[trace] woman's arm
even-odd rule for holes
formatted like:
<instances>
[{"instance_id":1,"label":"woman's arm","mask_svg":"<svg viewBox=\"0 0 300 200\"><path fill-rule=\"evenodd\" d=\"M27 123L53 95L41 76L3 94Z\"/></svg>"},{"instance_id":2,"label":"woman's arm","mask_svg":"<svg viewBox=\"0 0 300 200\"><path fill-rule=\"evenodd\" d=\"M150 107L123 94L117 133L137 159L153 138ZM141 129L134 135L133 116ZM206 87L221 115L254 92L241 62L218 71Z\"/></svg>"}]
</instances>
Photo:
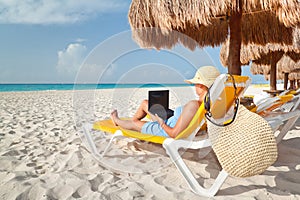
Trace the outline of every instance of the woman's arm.
<instances>
[{"instance_id":1,"label":"woman's arm","mask_svg":"<svg viewBox=\"0 0 300 200\"><path fill-rule=\"evenodd\" d=\"M184 106L181 114L176 124L173 128L166 125L162 119L157 116L159 118L158 121L163 129L170 137L174 138L182 131L187 127L197 111L199 107L199 102L195 100L189 102Z\"/></svg>"}]
</instances>

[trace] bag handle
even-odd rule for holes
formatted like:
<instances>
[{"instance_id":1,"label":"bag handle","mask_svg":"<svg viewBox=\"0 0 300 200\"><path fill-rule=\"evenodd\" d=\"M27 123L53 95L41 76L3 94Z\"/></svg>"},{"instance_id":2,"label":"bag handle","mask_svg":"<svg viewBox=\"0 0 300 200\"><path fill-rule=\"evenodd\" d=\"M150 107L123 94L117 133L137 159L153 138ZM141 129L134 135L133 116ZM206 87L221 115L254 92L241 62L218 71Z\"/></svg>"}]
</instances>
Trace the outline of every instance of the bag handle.
<instances>
[{"instance_id":1,"label":"bag handle","mask_svg":"<svg viewBox=\"0 0 300 200\"><path fill-rule=\"evenodd\" d=\"M212 123L213 124L220 127L224 127L229 125L234 122L235 119L237 114L239 103L239 99L237 95L237 89L233 75L229 74L226 74L230 76L231 76L233 84L234 90L234 99L235 97L234 104L234 114L232 119L228 122L224 124L218 124L214 122L210 119L212 116L212 114L210 110L211 106L210 95L210 88L212 87L209 88L204 100L204 106L206 111L205 115L206 119Z\"/></svg>"}]
</instances>

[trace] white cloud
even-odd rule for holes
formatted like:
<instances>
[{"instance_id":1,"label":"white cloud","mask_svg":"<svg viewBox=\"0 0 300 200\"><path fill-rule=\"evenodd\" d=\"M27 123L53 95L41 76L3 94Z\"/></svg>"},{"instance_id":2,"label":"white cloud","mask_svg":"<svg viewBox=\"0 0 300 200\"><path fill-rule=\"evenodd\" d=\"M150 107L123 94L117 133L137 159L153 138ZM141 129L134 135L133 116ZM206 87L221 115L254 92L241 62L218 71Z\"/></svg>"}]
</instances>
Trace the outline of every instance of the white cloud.
<instances>
[{"instance_id":1,"label":"white cloud","mask_svg":"<svg viewBox=\"0 0 300 200\"><path fill-rule=\"evenodd\" d=\"M58 52L58 62L56 67L59 74L68 76L76 74L80 66L84 60L87 54L87 49L84 45L77 43L73 43L75 44L69 44L68 46L65 50L59 51Z\"/></svg>"},{"instance_id":2,"label":"white cloud","mask_svg":"<svg viewBox=\"0 0 300 200\"><path fill-rule=\"evenodd\" d=\"M77 38L76 41L77 43L81 43L87 41L87 39L81 38Z\"/></svg>"},{"instance_id":3,"label":"white cloud","mask_svg":"<svg viewBox=\"0 0 300 200\"><path fill-rule=\"evenodd\" d=\"M102 13L112 12L120 10L125 8L128 9L128 2L125 2L122 0L59 0L0 0L0 23L9 23L32 24L56 24L73 23L87 19Z\"/></svg>"}]
</instances>

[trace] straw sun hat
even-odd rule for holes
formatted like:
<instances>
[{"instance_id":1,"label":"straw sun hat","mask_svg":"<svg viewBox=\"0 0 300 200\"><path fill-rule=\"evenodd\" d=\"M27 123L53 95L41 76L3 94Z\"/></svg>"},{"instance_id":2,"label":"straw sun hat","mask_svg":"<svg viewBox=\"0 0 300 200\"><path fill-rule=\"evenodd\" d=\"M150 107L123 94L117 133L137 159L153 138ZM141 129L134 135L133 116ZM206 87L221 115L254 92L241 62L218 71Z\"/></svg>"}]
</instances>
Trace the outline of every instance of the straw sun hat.
<instances>
[{"instance_id":1,"label":"straw sun hat","mask_svg":"<svg viewBox=\"0 0 300 200\"><path fill-rule=\"evenodd\" d=\"M209 88L213 83L215 80L220 74L219 70L215 67L211 66L203 66L198 69L194 77L194 78L187 80L184 81L191 84L200 84L204 85Z\"/></svg>"}]
</instances>

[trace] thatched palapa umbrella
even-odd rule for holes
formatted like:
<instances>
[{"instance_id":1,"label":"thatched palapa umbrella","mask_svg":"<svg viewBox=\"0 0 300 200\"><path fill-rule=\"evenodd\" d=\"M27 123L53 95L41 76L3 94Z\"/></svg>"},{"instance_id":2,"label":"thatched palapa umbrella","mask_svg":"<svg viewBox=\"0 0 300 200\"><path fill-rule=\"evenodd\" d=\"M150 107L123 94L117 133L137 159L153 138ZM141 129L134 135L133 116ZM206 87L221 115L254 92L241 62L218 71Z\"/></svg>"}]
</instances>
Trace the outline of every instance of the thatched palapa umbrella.
<instances>
[{"instance_id":1,"label":"thatched palapa umbrella","mask_svg":"<svg viewBox=\"0 0 300 200\"><path fill-rule=\"evenodd\" d=\"M291 72L290 73L288 77L291 82L291 87L292 89L296 89L296 85L297 83L297 88L300 88L300 69L296 69L298 70L294 70Z\"/></svg>"},{"instance_id":2,"label":"thatched palapa umbrella","mask_svg":"<svg viewBox=\"0 0 300 200\"><path fill-rule=\"evenodd\" d=\"M288 80L290 84L289 89L295 89L300 87L300 71L289 72L291 73L288 74L284 74L279 72L281 71L278 71L277 79L279 80L286 79ZM265 75L265 79L268 80L270 80L270 74L266 74L268 75ZM287 84L287 82L284 82L284 88L285 90L288 89ZM286 75L288 76L285 76Z\"/></svg>"},{"instance_id":3,"label":"thatched palapa umbrella","mask_svg":"<svg viewBox=\"0 0 300 200\"><path fill-rule=\"evenodd\" d=\"M287 84L288 80L293 80L291 73L296 71L300 69L300 62L297 63L287 55L286 54L278 61L277 66L276 79L280 80L280 79L284 80L284 88L287 89ZM276 76L270 72L272 71L271 67L271 64L267 62L269 59L264 58L262 59L253 61L251 65L251 69L250 69L252 74L260 74L265 76L266 80L270 80L271 81L272 76ZM300 55L298 55L299 60L300 59Z\"/></svg>"},{"instance_id":4,"label":"thatched palapa umbrella","mask_svg":"<svg viewBox=\"0 0 300 200\"><path fill-rule=\"evenodd\" d=\"M300 56L298 53L298 57L294 54L288 54L288 57L286 54L278 63L278 73L280 73L284 75L284 89L287 89L287 84L289 79L291 84L296 78L298 82L299 79L294 77L297 77L293 74L299 74L299 72L296 72L300 70Z\"/></svg>"},{"instance_id":5,"label":"thatched palapa umbrella","mask_svg":"<svg viewBox=\"0 0 300 200\"><path fill-rule=\"evenodd\" d=\"M283 69L278 69L278 67L284 68L288 68L285 73L289 73L290 69L293 68L293 62L292 64L290 60L292 60L296 61L300 60L300 53L297 49L295 50L294 48L294 51L286 52L287 57L288 55L292 55L291 57L289 56L289 60L285 57L283 57L284 53L284 51L270 51L269 53L261 55L261 58L252 61L252 63L260 65L268 65L270 66L270 70L268 74L270 74L270 89L271 91L275 91L277 90L276 83L277 75L279 70L279 73L284 73ZM282 60L281 62L279 61Z\"/></svg>"},{"instance_id":6,"label":"thatched palapa umbrella","mask_svg":"<svg viewBox=\"0 0 300 200\"><path fill-rule=\"evenodd\" d=\"M261 60L261 62L265 62L268 63L270 62L266 56L267 55L273 52L277 53L281 55L286 54L292 58L293 60L297 60L299 56L300 50L295 44L290 45L274 43L268 43L264 45L262 45L251 43L247 43L249 44L243 44L241 45L240 56L240 61L241 65L247 65L251 62L249 61L257 60ZM227 41L223 43L221 47L220 54L220 60L222 65L226 67L228 67L229 47L229 40L225 40ZM297 41L296 38L295 41ZM264 59L261 58L264 57ZM299 41L300 43L300 38Z\"/></svg>"},{"instance_id":7,"label":"thatched palapa umbrella","mask_svg":"<svg viewBox=\"0 0 300 200\"><path fill-rule=\"evenodd\" d=\"M280 60L277 65L278 65L278 71L282 73L290 73L294 71L296 71L300 69L300 54L298 54L298 59L294 59L296 58L295 55L292 58L289 54L285 54Z\"/></svg>"},{"instance_id":8,"label":"thatched palapa umbrella","mask_svg":"<svg viewBox=\"0 0 300 200\"><path fill-rule=\"evenodd\" d=\"M294 38L294 43L290 45L288 44L269 43L265 45L260 45L251 43L247 44L242 44L240 54L240 61L242 65L248 65L250 61L251 61L262 66L270 65L268 74L271 74L270 79L270 91L276 91L276 80L277 74L276 66L277 68L277 63L282 57L285 54L289 56L296 61L300 59L300 49L296 46L295 42L298 42L297 36L294 31L293 40ZM228 39L222 46L220 53L220 59L223 66L228 66L229 43Z\"/></svg>"},{"instance_id":9,"label":"thatched palapa umbrella","mask_svg":"<svg viewBox=\"0 0 300 200\"><path fill-rule=\"evenodd\" d=\"M232 74L241 74L240 59L240 49L241 43L247 44L250 42L257 44L266 44L270 42L282 44L291 44L293 29L288 27L298 24L300 20L300 2L297 0L203 0L133 0L130 7L129 14L129 20L133 33L133 37L142 47L169 48L179 42L192 49L196 47L213 46L217 46L224 42L228 36L230 41L229 50L229 63L228 72ZM180 34L174 34L174 31L192 38L194 42L185 40Z\"/></svg>"}]
</instances>

